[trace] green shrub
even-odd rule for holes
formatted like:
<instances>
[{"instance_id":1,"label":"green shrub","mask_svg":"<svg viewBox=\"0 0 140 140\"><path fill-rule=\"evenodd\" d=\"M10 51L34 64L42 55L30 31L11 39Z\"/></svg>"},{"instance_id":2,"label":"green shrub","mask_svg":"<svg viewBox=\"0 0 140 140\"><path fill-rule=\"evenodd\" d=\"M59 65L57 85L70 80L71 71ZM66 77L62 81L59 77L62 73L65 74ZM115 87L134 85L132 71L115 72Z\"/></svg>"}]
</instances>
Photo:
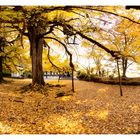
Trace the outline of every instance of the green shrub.
<instances>
[{"instance_id":1,"label":"green shrub","mask_svg":"<svg viewBox=\"0 0 140 140\"><path fill-rule=\"evenodd\" d=\"M32 73L30 71L26 71L23 73L23 77L26 78L32 78Z\"/></svg>"},{"instance_id":2,"label":"green shrub","mask_svg":"<svg viewBox=\"0 0 140 140\"><path fill-rule=\"evenodd\" d=\"M91 74L90 77L90 81L93 81L98 82L102 79L97 76L98 75Z\"/></svg>"},{"instance_id":3,"label":"green shrub","mask_svg":"<svg viewBox=\"0 0 140 140\"><path fill-rule=\"evenodd\" d=\"M90 81L90 75L86 74L85 75L85 76L83 80Z\"/></svg>"},{"instance_id":4,"label":"green shrub","mask_svg":"<svg viewBox=\"0 0 140 140\"><path fill-rule=\"evenodd\" d=\"M84 80L87 76L88 75L84 72L78 72L77 74L77 78L80 80Z\"/></svg>"},{"instance_id":5,"label":"green shrub","mask_svg":"<svg viewBox=\"0 0 140 140\"><path fill-rule=\"evenodd\" d=\"M84 72L78 72L77 74L77 78L80 80L91 81L91 75L87 74Z\"/></svg>"},{"instance_id":6,"label":"green shrub","mask_svg":"<svg viewBox=\"0 0 140 140\"><path fill-rule=\"evenodd\" d=\"M3 77L11 77L11 72L3 72Z\"/></svg>"},{"instance_id":7,"label":"green shrub","mask_svg":"<svg viewBox=\"0 0 140 140\"><path fill-rule=\"evenodd\" d=\"M32 78L32 74L30 72L28 75L28 78Z\"/></svg>"},{"instance_id":8,"label":"green shrub","mask_svg":"<svg viewBox=\"0 0 140 140\"><path fill-rule=\"evenodd\" d=\"M100 79L97 75L93 74L89 74L91 75L84 73L86 72L80 72L77 74L77 78L80 80L91 81L97 82L101 81L101 77Z\"/></svg>"}]
</instances>

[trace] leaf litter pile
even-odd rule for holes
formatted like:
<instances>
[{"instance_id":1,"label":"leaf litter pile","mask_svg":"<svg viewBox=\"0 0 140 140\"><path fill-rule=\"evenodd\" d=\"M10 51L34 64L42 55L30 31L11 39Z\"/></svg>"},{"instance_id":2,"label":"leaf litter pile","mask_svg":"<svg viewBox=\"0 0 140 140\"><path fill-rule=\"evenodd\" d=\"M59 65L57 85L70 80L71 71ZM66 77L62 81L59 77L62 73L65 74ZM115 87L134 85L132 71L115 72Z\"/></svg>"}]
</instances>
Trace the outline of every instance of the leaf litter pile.
<instances>
[{"instance_id":1,"label":"leaf litter pile","mask_svg":"<svg viewBox=\"0 0 140 140\"><path fill-rule=\"evenodd\" d=\"M123 97L120 96L119 91L119 85L110 85L98 83L88 82L75 80L76 93L75 91L74 95L71 91L71 81L67 80L58 82L52 80L44 87L38 87L36 84L34 87L30 84L32 80L24 79L15 79L11 82L5 83L0 84L0 133L3 134L140 134L140 86L123 86Z\"/></svg>"}]
</instances>

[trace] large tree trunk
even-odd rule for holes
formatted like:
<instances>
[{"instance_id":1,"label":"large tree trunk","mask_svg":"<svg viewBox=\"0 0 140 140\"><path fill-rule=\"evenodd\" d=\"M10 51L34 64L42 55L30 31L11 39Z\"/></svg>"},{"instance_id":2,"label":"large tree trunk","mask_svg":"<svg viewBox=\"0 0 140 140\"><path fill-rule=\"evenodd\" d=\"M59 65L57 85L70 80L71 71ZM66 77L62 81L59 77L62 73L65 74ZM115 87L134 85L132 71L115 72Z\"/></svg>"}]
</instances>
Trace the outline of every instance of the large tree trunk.
<instances>
[{"instance_id":1,"label":"large tree trunk","mask_svg":"<svg viewBox=\"0 0 140 140\"><path fill-rule=\"evenodd\" d=\"M32 80L33 85L37 83L37 84L42 85L46 84L45 83L43 77L43 73L42 62L42 58L43 44L42 40L37 41L39 42L36 41L35 45L32 49L32 58L31 56L32 62L32 77L33 75Z\"/></svg>"},{"instance_id":2,"label":"large tree trunk","mask_svg":"<svg viewBox=\"0 0 140 140\"><path fill-rule=\"evenodd\" d=\"M30 45L31 48L30 51L32 63L32 83L33 85L37 84L41 85L45 85L44 79L43 76L42 60L43 44L43 39L38 39L36 33L35 28L31 28L33 29L29 31L29 35Z\"/></svg>"}]
</instances>

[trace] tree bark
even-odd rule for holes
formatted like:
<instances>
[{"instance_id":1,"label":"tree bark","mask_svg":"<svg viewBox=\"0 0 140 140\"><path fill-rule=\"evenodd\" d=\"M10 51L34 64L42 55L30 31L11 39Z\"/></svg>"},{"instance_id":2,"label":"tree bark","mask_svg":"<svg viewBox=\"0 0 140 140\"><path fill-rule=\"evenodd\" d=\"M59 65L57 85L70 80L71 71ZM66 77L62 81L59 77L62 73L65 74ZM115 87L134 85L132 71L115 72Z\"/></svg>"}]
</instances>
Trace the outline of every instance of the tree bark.
<instances>
[{"instance_id":1,"label":"tree bark","mask_svg":"<svg viewBox=\"0 0 140 140\"><path fill-rule=\"evenodd\" d=\"M117 58L116 60L118 72L119 81L120 91L120 95L123 96L122 87L121 81L120 72L118 60Z\"/></svg>"},{"instance_id":2,"label":"tree bark","mask_svg":"<svg viewBox=\"0 0 140 140\"><path fill-rule=\"evenodd\" d=\"M122 65L123 71L122 78L125 79L126 77L127 64L127 60L128 62L127 58L123 57L122 60Z\"/></svg>"},{"instance_id":3,"label":"tree bark","mask_svg":"<svg viewBox=\"0 0 140 140\"><path fill-rule=\"evenodd\" d=\"M72 92L75 92L74 81L74 69L72 67Z\"/></svg>"},{"instance_id":4,"label":"tree bark","mask_svg":"<svg viewBox=\"0 0 140 140\"><path fill-rule=\"evenodd\" d=\"M29 33L30 47L30 49L31 47L30 52L32 63L32 83L33 85L37 84L41 85L45 85L44 79L43 76L42 60L43 44L43 39L38 39L38 37L36 33L36 29L34 27L30 29L28 29Z\"/></svg>"},{"instance_id":5,"label":"tree bark","mask_svg":"<svg viewBox=\"0 0 140 140\"><path fill-rule=\"evenodd\" d=\"M2 68L3 70L2 65L3 57L1 55L0 58L0 82L3 81L3 71ZM2 52L2 41L1 39L0 46L0 52Z\"/></svg>"},{"instance_id":6,"label":"tree bark","mask_svg":"<svg viewBox=\"0 0 140 140\"><path fill-rule=\"evenodd\" d=\"M0 55L0 83L3 79L3 75L2 68L2 57Z\"/></svg>"}]
</instances>

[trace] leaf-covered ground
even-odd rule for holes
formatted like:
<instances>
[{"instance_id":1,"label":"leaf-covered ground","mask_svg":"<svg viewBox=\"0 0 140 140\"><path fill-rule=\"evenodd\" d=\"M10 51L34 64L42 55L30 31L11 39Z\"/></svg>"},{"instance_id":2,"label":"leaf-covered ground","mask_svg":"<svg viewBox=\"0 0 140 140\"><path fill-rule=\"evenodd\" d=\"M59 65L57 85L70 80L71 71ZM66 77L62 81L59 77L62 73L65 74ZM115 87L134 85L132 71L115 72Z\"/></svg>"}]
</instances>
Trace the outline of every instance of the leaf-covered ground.
<instances>
[{"instance_id":1,"label":"leaf-covered ground","mask_svg":"<svg viewBox=\"0 0 140 140\"><path fill-rule=\"evenodd\" d=\"M76 91L72 97L70 89L71 89L71 81L67 80L63 81L60 81L59 85L67 85L65 86L54 86L46 87L43 92L37 91L28 90L23 92L23 86L29 85L31 82L31 80L15 80L15 79L11 82L0 84L0 133L3 134L132 134L139 133L140 129L140 86L123 86L123 97L121 97L119 93L119 89L118 85L109 85L98 83L89 82L81 81L75 81ZM56 94L62 91L66 93L70 96L65 96L56 98ZM59 84L56 81L48 81L53 85Z\"/></svg>"}]
</instances>

